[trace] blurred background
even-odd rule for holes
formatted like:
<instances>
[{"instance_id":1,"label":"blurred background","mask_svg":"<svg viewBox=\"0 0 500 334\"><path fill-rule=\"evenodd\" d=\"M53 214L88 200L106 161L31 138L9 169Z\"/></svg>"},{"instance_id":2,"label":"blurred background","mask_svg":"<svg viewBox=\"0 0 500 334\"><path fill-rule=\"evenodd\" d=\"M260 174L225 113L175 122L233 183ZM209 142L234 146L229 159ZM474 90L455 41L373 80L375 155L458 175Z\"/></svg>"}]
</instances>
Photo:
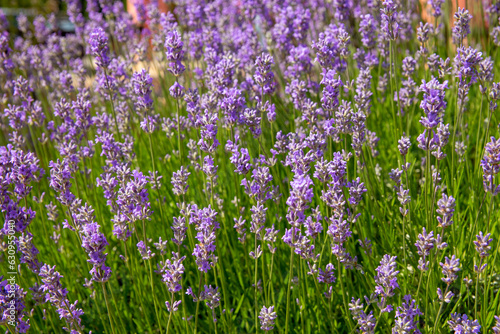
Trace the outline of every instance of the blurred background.
<instances>
[{"instance_id":1,"label":"blurred background","mask_svg":"<svg viewBox=\"0 0 500 334\"><path fill-rule=\"evenodd\" d=\"M62 31L66 32L70 32L72 28L72 24L67 19L65 1L59 0L0 0L0 8L11 22L15 25L15 19L21 12L29 18L38 15L45 15L51 13L56 14L57 21ZM450 22L453 22L452 17L458 7L465 8L473 15L473 19L471 23L473 29L478 29L487 32L490 25L495 25L495 22L490 23L488 13L485 9L490 7L492 3L500 7L500 0L447 0L444 9L450 17ZM430 0L418 0L420 3L421 13L423 20L433 23L434 18L430 15L431 10ZM125 6L130 14L135 18L136 14L134 3L138 1L145 4L149 4L151 0L123 0ZM156 0L157 4L161 11L169 11L168 1ZM82 8L86 8L86 0L81 0ZM410 0L400 0L404 2Z\"/></svg>"}]
</instances>

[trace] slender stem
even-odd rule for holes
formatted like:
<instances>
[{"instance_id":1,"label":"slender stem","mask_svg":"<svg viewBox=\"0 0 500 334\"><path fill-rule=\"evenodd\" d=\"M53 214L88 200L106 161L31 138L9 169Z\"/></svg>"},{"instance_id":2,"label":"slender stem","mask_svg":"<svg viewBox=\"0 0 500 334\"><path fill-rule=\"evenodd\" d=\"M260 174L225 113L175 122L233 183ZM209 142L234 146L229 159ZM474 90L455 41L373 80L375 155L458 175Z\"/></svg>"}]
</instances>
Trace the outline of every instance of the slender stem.
<instances>
[{"instance_id":1,"label":"slender stem","mask_svg":"<svg viewBox=\"0 0 500 334\"><path fill-rule=\"evenodd\" d=\"M433 333L436 333L437 331L438 322L440 317L440 313L441 313L443 307L444 301L441 301L440 306L440 307L436 316L436 320L435 321ZM449 285L447 285L447 287L443 295L443 298L445 298L449 289Z\"/></svg>"},{"instance_id":2,"label":"slender stem","mask_svg":"<svg viewBox=\"0 0 500 334\"><path fill-rule=\"evenodd\" d=\"M478 288L480 276L480 274L478 271L477 275L475 289L475 301L474 305L475 315L475 319L477 319L477 300L479 299L478 296ZM479 268L481 268L483 260L481 257L480 261Z\"/></svg>"},{"instance_id":3,"label":"slender stem","mask_svg":"<svg viewBox=\"0 0 500 334\"><path fill-rule=\"evenodd\" d=\"M195 334L197 333L198 323L199 304L200 302L199 296L200 296L201 289L203 277L203 275L204 274L200 273L199 285L197 297L197 302L195 316L195 327L194 332Z\"/></svg>"},{"instance_id":4,"label":"slender stem","mask_svg":"<svg viewBox=\"0 0 500 334\"><path fill-rule=\"evenodd\" d=\"M258 333L258 327L259 329L258 320L258 310L257 289L257 279L258 267L257 246L257 234L258 232L256 230L254 241L254 258L255 262L254 275L254 310L255 332Z\"/></svg>"},{"instance_id":5,"label":"slender stem","mask_svg":"<svg viewBox=\"0 0 500 334\"><path fill-rule=\"evenodd\" d=\"M294 255L294 251L293 247L295 231L293 225L292 228L292 237L290 255L291 253L290 259L289 276L288 281L287 292L286 313L285 334L288 334L289 330L290 305L291 284L293 275L293 269L294 261L293 263Z\"/></svg>"},{"instance_id":6,"label":"slender stem","mask_svg":"<svg viewBox=\"0 0 500 334\"><path fill-rule=\"evenodd\" d=\"M114 326L114 322L112 318L111 312L106 290L104 282L101 283L101 284L105 300L106 306L108 312L108 316L111 326L113 334L114 333L116 333Z\"/></svg>"},{"instance_id":7,"label":"slender stem","mask_svg":"<svg viewBox=\"0 0 500 334\"><path fill-rule=\"evenodd\" d=\"M352 326L351 319L348 315L349 313L348 305L347 304L344 286L342 276L342 268L341 263L339 258L337 258L338 272L338 277L341 288L341 291L343 302L345 314L348 320L349 328L351 330L352 330Z\"/></svg>"},{"instance_id":8,"label":"slender stem","mask_svg":"<svg viewBox=\"0 0 500 334\"><path fill-rule=\"evenodd\" d=\"M168 334L169 332L170 325L173 312L173 306L174 294L173 292L171 293L170 308L171 308L169 312L169 316L167 325L167 329L166 333Z\"/></svg>"}]
</instances>

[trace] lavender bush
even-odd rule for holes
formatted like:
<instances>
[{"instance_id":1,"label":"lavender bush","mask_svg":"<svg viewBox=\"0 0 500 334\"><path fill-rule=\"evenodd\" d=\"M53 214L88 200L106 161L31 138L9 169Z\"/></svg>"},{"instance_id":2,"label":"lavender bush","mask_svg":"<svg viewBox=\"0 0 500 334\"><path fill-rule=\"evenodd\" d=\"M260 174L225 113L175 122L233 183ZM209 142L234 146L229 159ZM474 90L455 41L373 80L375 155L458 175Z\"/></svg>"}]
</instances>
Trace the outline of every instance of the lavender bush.
<instances>
[{"instance_id":1,"label":"lavender bush","mask_svg":"<svg viewBox=\"0 0 500 334\"><path fill-rule=\"evenodd\" d=\"M423 2L392 0L218 1L190 0L168 1L169 12L160 12L157 1L135 3L136 18L132 19L121 2L65 0L65 10L76 31L65 35L57 28L55 15L28 17L20 15L12 22L0 11L0 204L3 222L0 231L0 328L7 333L312 333L500 333L500 213L499 209L500 178L499 67L500 5L482 7L487 28L478 28L466 7L451 13L451 5L441 0Z\"/></svg>"}]
</instances>

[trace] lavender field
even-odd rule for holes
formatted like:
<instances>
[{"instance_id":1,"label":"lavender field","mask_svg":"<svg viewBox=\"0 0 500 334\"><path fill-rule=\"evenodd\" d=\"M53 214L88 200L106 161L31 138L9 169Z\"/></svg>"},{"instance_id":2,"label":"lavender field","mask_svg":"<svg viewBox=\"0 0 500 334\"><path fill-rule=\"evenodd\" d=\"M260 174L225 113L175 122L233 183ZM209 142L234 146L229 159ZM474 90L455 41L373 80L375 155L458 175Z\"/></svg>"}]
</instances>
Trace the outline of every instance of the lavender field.
<instances>
[{"instance_id":1,"label":"lavender field","mask_svg":"<svg viewBox=\"0 0 500 334\"><path fill-rule=\"evenodd\" d=\"M166 11L157 3L136 1L134 19L119 0L68 0L62 5L74 27L74 34L60 31L55 14L9 20L0 12L0 200L2 223L0 233L0 328L2 333L347 333L500 333L500 174L500 54L500 2L468 0L464 9L454 0L297 0L181 0L168 2Z\"/></svg>"}]
</instances>

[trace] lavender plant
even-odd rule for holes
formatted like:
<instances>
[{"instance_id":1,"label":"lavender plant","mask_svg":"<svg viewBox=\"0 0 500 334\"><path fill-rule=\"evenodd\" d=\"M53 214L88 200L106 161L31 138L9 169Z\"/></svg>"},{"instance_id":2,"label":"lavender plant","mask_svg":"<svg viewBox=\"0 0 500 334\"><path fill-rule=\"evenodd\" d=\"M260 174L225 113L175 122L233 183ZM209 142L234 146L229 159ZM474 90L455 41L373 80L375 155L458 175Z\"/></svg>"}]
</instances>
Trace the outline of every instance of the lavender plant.
<instances>
[{"instance_id":1,"label":"lavender plant","mask_svg":"<svg viewBox=\"0 0 500 334\"><path fill-rule=\"evenodd\" d=\"M498 115L500 47L500 6L493 1L471 2L455 10L443 0L427 2L386 0L229 1L173 0L163 7L159 1L132 1L133 17L119 0L92 1L66 0L59 14L6 16L0 9L0 176L0 330L9 333L342 333L500 333L500 209L500 119ZM64 12L75 31L63 33L57 20Z\"/></svg>"}]
</instances>

